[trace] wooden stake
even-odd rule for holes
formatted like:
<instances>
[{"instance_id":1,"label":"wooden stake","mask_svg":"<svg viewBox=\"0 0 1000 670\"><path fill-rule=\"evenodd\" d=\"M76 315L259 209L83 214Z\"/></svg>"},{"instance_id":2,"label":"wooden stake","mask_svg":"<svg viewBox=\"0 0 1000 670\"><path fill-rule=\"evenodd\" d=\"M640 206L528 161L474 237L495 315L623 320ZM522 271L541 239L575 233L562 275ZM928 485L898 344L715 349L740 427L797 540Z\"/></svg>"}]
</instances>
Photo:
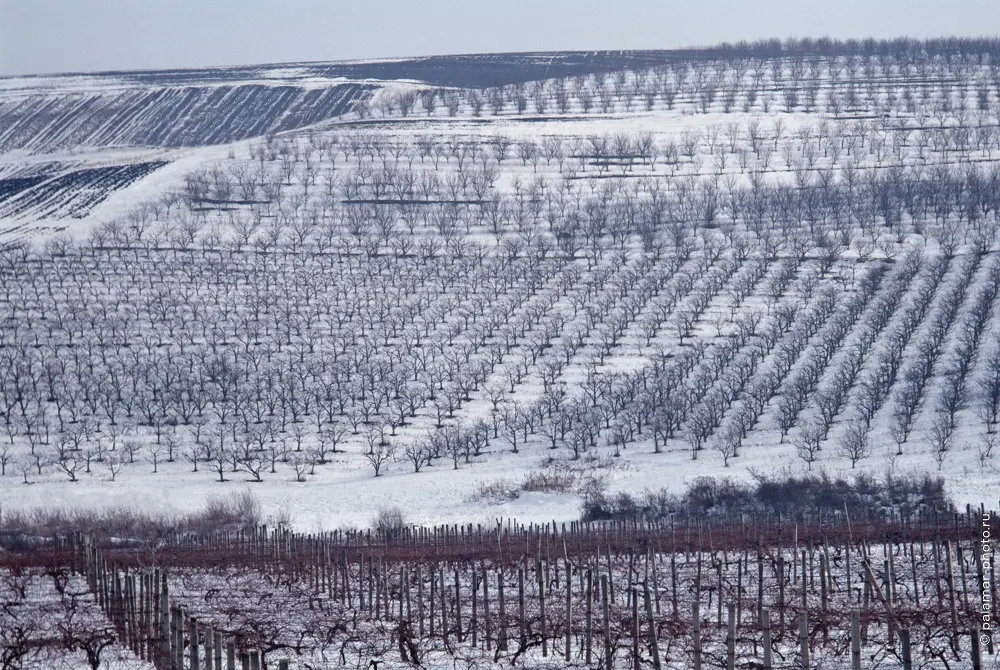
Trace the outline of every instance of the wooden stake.
<instances>
[{"instance_id":1,"label":"wooden stake","mask_svg":"<svg viewBox=\"0 0 1000 670\"><path fill-rule=\"evenodd\" d=\"M735 670L735 652L736 632L735 609L735 604L731 602L727 604L728 614L727 647L727 670Z\"/></svg>"},{"instance_id":2,"label":"wooden stake","mask_svg":"<svg viewBox=\"0 0 1000 670\"><path fill-rule=\"evenodd\" d=\"M519 651L523 651L526 647L527 642L525 626L526 619L525 614L524 581L524 568L518 568L518 594L519 616Z\"/></svg>"},{"instance_id":3,"label":"wooden stake","mask_svg":"<svg viewBox=\"0 0 1000 670\"><path fill-rule=\"evenodd\" d=\"M851 664L852 670L860 670L861 664L861 649L860 626L860 610L854 609L851 614Z\"/></svg>"},{"instance_id":4,"label":"wooden stake","mask_svg":"<svg viewBox=\"0 0 1000 670\"><path fill-rule=\"evenodd\" d=\"M609 590L608 575L601 575L601 590L603 613L604 652L605 670L613 670L612 645L610 634Z\"/></svg>"},{"instance_id":5,"label":"wooden stake","mask_svg":"<svg viewBox=\"0 0 1000 670\"><path fill-rule=\"evenodd\" d=\"M901 629L899 632L900 637L902 661L903 665L903 670L912 670L912 657L910 637L909 631L905 629Z\"/></svg>"},{"instance_id":6,"label":"wooden stake","mask_svg":"<svg viewBox=\"0 0 1000 670\"><path fill-rule=\"evenodd\" d=\"M644 602L648 626L648 632L650 652L653 658L654 670L661 670L661 664L656 634L656 628L648 585L644 587Z\"/></svg>"},{"instance_id":7,"label":"wooden stake","mask_svg":"<svg viewBox=\"0 0 1000 670\"><path fill-rule=\"evenodd\" d=\"M693 670L701 670L702 650L700 630L701 629L700 612L700 605L696 599L692 604L692 627L693 649Z\"/></svg>"},{"instance_id":8,"label":"wooden stake","mask_svg":"<svg viewBox=\"0 0 1000 670\"><path fill-rule=\"evenodd\" d=\"M799 612L799 633L800 651L802 666L802 670L809 670L809 652L808 629L808 615L806 611Z\"/></svg>"},{"instance_id":9,"label":"wooden stake","mask_svg":"<svg viewBox=\"0 0 1000 670\"><path fill-rule=\"evenodd\" d=\"M764 607L761 611L761 621L763 629L763 666L764 670L773 670L772 651L771 629L770 612L769 608Z\"/></svg>"},{"instance_id":10,"label":"wooden stake","mask_svg":"<svg viewBox=\"0 0 1000 670\"><path fill-rule=\"evenodd\" d=\"M564 656L567 662L571 659L572 620L572 585L573 569L567 560L565 564L566 580L566 599L565 622L565 652Z\"/></svg>"},{"instance_id":11,"label":"wooden stake","mask_svg":"<svg viewBox=\"0 0 1000 670\"><path fill-rule=\"evenodd\" d=\"M594 589L593 572L592 568L588 568L586 572L586 630L585 653L585 663L589 666L592 661L593 614L593 593Z\"/></svg>"},{"instance_id":12,"label":"wooden stake","mask_svg":"<svg viewBox=\"0 0 1000 670\"><path fill-rule=\"evenodd\" d=\"M639 622L638 595L635 589L630 589L630 596L632 603L632 648L633 670L640 670L639 641L640 627Z\"/></svg>"}]
</instances>

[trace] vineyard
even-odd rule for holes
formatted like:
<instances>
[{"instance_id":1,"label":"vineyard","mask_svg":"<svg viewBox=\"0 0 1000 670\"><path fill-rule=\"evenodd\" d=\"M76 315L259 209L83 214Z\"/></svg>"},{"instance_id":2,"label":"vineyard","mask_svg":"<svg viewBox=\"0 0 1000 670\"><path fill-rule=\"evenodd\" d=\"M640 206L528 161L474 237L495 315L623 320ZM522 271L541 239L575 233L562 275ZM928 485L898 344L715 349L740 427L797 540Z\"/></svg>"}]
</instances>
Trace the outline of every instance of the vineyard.
<instances>
[{"instance_id":1,"label":"vineyard","mask_svg":"<svg viewBox=\"0 0 1000 670\"><path fill-rule=\"evenodd\" d=\"M844 517L802 519L800 523L742 519L674 526L634 524L406 528L382 527L377 532L300 535L264 527L211 535L168 538L153 544L99 546L86 537L56 537L44 546L22 544L3 559L15 571L5 596L45 591L52 607L77 618L66 629L93 658L126 657L138 667L173 668L253 667L388 667L470 667L729 668L996 668L992 641L980 645L980 601L996 602L992 559L978 550L982 527L996 529L990 513L964 515L847 522ZM32 616L3 627L7 663L45 658L55 644Z\"/></svg>"}]
</instances>

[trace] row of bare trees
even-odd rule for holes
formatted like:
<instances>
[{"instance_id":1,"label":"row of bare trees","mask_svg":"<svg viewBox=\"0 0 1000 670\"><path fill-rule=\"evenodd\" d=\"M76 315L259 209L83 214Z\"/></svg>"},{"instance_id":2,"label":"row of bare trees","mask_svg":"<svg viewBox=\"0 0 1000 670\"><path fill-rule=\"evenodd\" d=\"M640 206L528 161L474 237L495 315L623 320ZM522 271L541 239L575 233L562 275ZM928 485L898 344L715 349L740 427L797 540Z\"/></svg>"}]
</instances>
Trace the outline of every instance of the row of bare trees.
<instances>
[{"instance_id":1,"label":"row of bare trees","mask_svg":"<svg viewBox=\"0 0 1000 670\"><path fill-rule=\"evenodd\" d=\"M987 54L996 48L994 43L985 42L947 54L912 46L896 52L830 49L826 52L749 56L720 56L709 50L661 64L528 82L520 82L498 87L459 89L430 88L397 90L357 104L355 110L362 119L374 114L384 117L440 114L449 116L515 113L560 114L686 108L704 113L717 110L726 113L743 110L825 112L836 115L871 108L897 113L914 113L920 106L988 110L996 105L1000 71Z\"/></svg>"}]
</instances>

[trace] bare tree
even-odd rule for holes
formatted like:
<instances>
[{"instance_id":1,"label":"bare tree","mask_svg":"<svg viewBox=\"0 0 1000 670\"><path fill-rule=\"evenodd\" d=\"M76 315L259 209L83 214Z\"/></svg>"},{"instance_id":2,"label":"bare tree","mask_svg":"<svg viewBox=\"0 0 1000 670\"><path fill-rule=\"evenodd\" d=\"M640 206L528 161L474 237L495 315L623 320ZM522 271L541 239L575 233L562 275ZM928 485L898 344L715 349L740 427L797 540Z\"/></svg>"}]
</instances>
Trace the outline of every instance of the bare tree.
<instances>
[{"instance_id":1,"label":"bare tree","mask_svg":"<svg viewBox=\"0 0 1000 670\"><path fill-rule=\"evenodd\" d=\"M296 482L305 482L306 473L311 467L309 455L301 451L297 450L292 452L288 460L292 467L295 473Z\"/></svg>"},{"instance_id":2,"label":"bare tree","mask_svg":"<svg viewBox=\"0 0 1000 670\"><path fill-rule=\"evenodd\" d=\"M737 455L742 440L738 430L725 430L719 435L715 445L716 451L718 451L723 458L725 467L729 467L729 460Z\"/></svg>"},{"instance_id":3,"label":"bare tree","mask_svg":"<svg viewBox=\"0 0 1000 670\"><path fill-rule=\"evenodd\" d=\"M851 461L852 469L856 467L857 463L871 455L872 449L869 437L869 428L866 421L854 419L847 424L838 446L838 454L847 458Z\"/></svg>"},{"instance_id":4,"label":"bare tree","mask_svg":"<svg viewBox=\"0 0 1000 670\"><path fill-rule=\"evenodd\" d=\"M53 461L57 468L65 474L72 483L78 481L77 474L82 464L79 450L70 449L70 444L61 438L56 442L55 449L55 457Z\"/></svg>"},{"instance_id":5,"label":"bare tree","mask_svg":"<svg viewBox=\"0 0 1000 670\"><path fill-rule=\"evenodd\" d=\"M124 454L120 453L109 453L104 457L103 462L104 466L108 471L111 477L112 482L116 481L116 476L123 470L128 463Z\"/></svg>"},{"instance_id":6,"label":"bare tree","mask_svg":"<svg viewBox=\"0 0 1000 670\"><path fill-rule=\"evenodd\" d=\"M987 433L981 437L977 444L977 454L981 467L985 467L986 463L991 459L995 448L1000 441L1000 437L995 433Z\"/></svg>"},{"instance_id":7,"label":"bare tree","mask_svg":"<svg viewBox=\"0 0 1000 670\"><path fill-rule=\"evenodd\" d=\"M383 466L394 458L396 453L396 449L395 445L380 442L373 445L371 449L365 453L365 457L374 470L375 477L380 477Z\"/></svg>"},{"instance_id":8,"label":"bare tree","mask_svg":"<svg viewBox=\"0 0 1000 670\"><path fill-rule=\"evenodd\" d=\"M413 465L414 471L417 474L423 466L429 464L430 460L430 453L427 447L423 444L410 442L406 445L403 450L404 455L409 462Z\"/></svg>"},{"instance_id":9,"label":"bare tree","mask_svg":"<svg viewBox=\"0 0 1000 670\"><path fill-rule=\"evenodd\" d=\"M154 443L147 444L145 448L145 458L153 467L153 473L157 473L158 469L158 464L164 449L164 445L153 442Z\"/></svg>"},{"instance_id":10,"label":"bare tree","mask_svg":"<svg viewBox=\"0 0 1000 670\"><path fill-rule=\"evenodd\" d=\"M811 470L812 464L818 460L825 429L822 423L814 419L803 425L794 441L798 455L807 465L807 469Z\"/></svg>"},{"instance_id":11,"label":"bare tree","mask_svg":"<svg viewBox=\"0 0 1000 670\"><path fill-rule=\"evenodd\" d=\"M14 466L18 472L22 475L24 484L30 484L29 476L35 469L35 458L29 453L23 453L18 455L14 459Z\"/></svg>"},{"instance_id":12,"label":"bare tree","mask_svg":"<svg viewBox=\"0 0 1000 670\"><path fill-rule=\"evenodd\" d=\"M233 460L233 450L224 444L214 444L209 451L210 456L209 460L212 470L218 475L220 483L226 481L225 474L228 466Z\"/></svg>"}]
</instances>

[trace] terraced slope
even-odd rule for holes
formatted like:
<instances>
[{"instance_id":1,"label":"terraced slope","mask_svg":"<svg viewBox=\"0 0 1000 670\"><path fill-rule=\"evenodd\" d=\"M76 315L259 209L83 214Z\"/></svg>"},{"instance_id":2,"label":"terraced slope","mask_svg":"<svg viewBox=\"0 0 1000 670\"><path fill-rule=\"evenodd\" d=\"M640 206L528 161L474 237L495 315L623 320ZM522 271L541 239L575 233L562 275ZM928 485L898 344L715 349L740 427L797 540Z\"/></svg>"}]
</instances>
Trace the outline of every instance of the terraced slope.
<instances>
[{"instance_id":1,"label":"terraced slope","mask_svg":"<svg viewBox=\"0 0 1000 670\"><path fill-rule=\"evenodd\" d=\"M32 94L0 101L0 151L26 149L36 152L53 151L82 146L152 146L176 147L223 144L280 131L295 129L344 114L356 100L367 95L372 87L354 83L311 89L290 85L243 84L210 86L138 87L125 90L94 90Z\"/></svg>"}]
</instances>

